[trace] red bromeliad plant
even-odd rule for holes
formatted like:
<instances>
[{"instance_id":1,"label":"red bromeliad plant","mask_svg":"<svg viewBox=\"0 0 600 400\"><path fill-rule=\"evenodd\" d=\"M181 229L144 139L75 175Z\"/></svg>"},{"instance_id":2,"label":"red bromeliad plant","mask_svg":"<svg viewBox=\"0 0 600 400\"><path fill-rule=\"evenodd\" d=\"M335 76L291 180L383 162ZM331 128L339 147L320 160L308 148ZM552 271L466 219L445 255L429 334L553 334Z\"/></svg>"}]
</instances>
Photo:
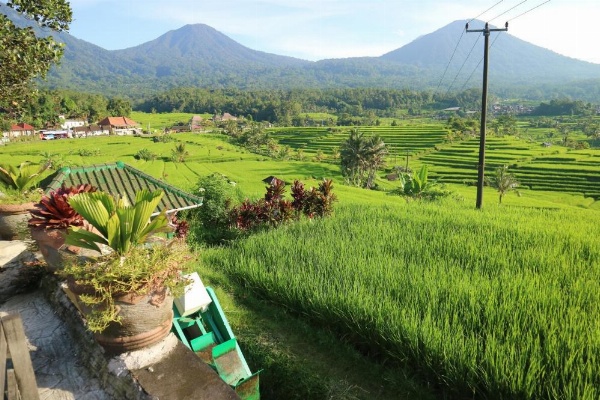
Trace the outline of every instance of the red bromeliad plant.
<instances>
[{"instance_id":1,"label":"red bromeliad plant","mask_svg":"<svg viewBox=\"0 0 600 400\"><path fill-rule=\"evenodd\" d=\"M65 229L71 226L84 226L84 218L80 215L70 206L68 201L70 197L79 193L90 192L94 192L98 189L89 184L83 184L78 186L66 187L64 186L43 196L39 203L35 205L35 209L31 211L32 217L29 221L29 226L32 227L47 229Z\"/></svg>"}]
</instances>

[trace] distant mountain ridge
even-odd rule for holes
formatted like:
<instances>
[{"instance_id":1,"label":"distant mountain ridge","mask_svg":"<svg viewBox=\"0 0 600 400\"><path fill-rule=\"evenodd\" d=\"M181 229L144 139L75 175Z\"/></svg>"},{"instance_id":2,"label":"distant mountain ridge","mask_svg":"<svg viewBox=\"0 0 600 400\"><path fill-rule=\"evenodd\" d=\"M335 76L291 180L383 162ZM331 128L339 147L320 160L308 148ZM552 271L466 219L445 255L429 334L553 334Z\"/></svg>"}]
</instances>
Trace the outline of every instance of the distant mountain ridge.
<instances>
[{"instance_id":1,"label":"distant mountain ridge","mask_svg":"<svg viewBox=\"0 0 600 400\"><path fill-rule=\"evenodd\" d=\"M52 88L63 88L114 95L136 96L177 87L196 87L256 89L323 88L350 87L373 87L424 90L458 90L479 86L481 79L481 60L483 49L481 34L461 34L466 21L455 21L431 33L422 36L404 46L378 57L362 57L322 60L315 62L258 51L244 46L211 27L203 24L194 24L170 31L151 41L126 49L109 51L65 33L54 35L65 44L65 54L60 66L53 68L45 85ZM594 87L600 87L600 65L566 57L526 42L504 32L496 39L493 33L490 51L490 89L500 94L526 96L542 89L544 93L569 94L569 83L587 81ZM19 25L34 25L8 7L0 5L0 10ZM600 102L600 95L594 91L586 100ZM452 63L445 69L455 48L456 52ZM577 85L576 93L582 94L582 85ZM481 21L472 21L472 26L483 25ZM455 47L460 36L460 45Z\"/></svg>"},{"instance_id":2,"label":"distant mountain ridge","mask_svg":"<svg viewBox=\"0 0 600 400\"><path fill-rule=\"evenodd\" d=\"M503 80L508 79L514 83L542 82L559 81L581 79L600 78L600 64L596 64L563 56L550 50L532 44L510 35L510 26L509 31L492 33L490 37L490 76ZM483 44L482 33L467 33L460 35L467 21L455 21L429 34L424 35L404 46L381 56L380 58L390 61L434 68L445 68L455 48L456 52L451 65L455 73L464 64L463 69L470 74L483 58ZM478 26L483 28L484 23L480 21L472 21L471 28ZM459 37L460 45L455 47ZM474 49L473 53L469 56L470 50Z\"/></svg>"}]
</instances>

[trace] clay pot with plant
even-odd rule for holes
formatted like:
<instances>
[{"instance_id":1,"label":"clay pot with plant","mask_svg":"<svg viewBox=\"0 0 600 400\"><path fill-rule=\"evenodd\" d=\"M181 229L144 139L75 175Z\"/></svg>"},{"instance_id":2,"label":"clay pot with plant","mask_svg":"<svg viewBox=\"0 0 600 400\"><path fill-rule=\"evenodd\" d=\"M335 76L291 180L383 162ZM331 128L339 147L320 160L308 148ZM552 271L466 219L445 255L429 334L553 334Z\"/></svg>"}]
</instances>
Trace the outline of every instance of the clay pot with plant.
<instances>
[{"instance_id":1,"label":"clay pot with plant","mask_svg":"<svg viewBox=\"0 0 600 400\"><path fill-rule=\"evenodd\" d=\"M42 195L42 190L36 188L40 175L46 168L45 166L37 166L27 162L23 162L17 167L10 165L0 165L0 239L7 240L22 239L26 238L27 232L27 222L30 210L33 209L35 202L39 201Z\"/></svg>"},{"instance_id":2,"label":"clay pot with plant","mask_svg":"<svg viewBox=\"0 0 600 400\"><path fill-rule=\"evenodd\" d=\"M113 252L85 262L68 262L61 274L67 279L68 288L80 311L84 314L88 329L93 332L97 341L110 353L122 353L151 345L161 340L170 332L173 314L172 310L173 298L182 294L186 283L181 274L190 260L190 254L182 240L165 241L148 244L148 239L156 233L170 230L165 210L153 218L151 217L164 193L160 190L153 192L142 190L136 193L135 203L129 206L124 198L116 198L104 192L84 193L69 198L70 205L96 229L98 233L88 231L80 227L69 227L66 238L66 244L100 251L99 245L108 246Z\"/></svg>"},{"instance_id":3,"label":"clay pot with plant","mask_svg":"<svg viewBox=\"0 0 600 400\"><path fill-rule=\"evenodd\" d=\"M96 188L89 184L83 184L78 186L66 187L65 185L43 196L39 203L35 204L35 208L30 212L32 216L28 222L32 237L37 243L39 249L42 254L50 272L55 272L61 268L65 258L71 256L85 255L89 256L101 254L90 250L82 252L80 248L75 246L65 246L65 238L68 227L84 227L89 230L93 228L86 223L85 219L72 208L68 202L69 198L80 193L96 192Z\"/></svg>"}]
</instances>

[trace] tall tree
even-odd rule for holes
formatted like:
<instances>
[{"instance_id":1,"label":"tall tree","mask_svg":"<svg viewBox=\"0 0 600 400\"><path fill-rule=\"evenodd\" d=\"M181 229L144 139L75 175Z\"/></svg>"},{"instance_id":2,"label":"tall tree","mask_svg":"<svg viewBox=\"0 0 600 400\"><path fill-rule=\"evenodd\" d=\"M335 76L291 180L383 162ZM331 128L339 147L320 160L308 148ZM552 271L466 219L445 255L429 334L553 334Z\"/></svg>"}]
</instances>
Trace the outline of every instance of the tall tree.
<instances>
[{"instance_id":1,"label":"tall tree","mask_svg":"<svg viewBox=\"0 0 600 400\"><path fill-rule=\"evenodd\" d=\"M3 14L0 14L0 76L0 108L5 110L14 116L28 100L33 92L31 86L32 80L37 77L44 78L52 65L60 60L64 51L62 45L49 35L42 37L37 37L32 27L19 28ZM5 5L14 9L26 17L36 21L38 25L51 31L58 32L68 30L72 17L72 13L68 0L11 0Z\"/></svg>"},{"instance_id":2,"label":"tall tree","mask_svg":"<svg viewBox=\"0 0 600 400\"><path fill-rule=\"evenodd\" d=\"M107 112L112 116L130 116L132 109L130 102L128 100L121 98L112 98L108 101L107 108Z\"/></svg>"}]
</instances>

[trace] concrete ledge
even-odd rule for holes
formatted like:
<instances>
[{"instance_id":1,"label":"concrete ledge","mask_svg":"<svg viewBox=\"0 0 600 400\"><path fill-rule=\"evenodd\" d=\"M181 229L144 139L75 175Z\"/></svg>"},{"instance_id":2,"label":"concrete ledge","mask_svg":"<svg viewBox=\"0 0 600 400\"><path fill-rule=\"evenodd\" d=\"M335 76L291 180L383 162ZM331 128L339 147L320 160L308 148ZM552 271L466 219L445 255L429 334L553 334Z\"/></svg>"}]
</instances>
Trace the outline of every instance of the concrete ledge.
<instances>
[{"instance_id":1,"label":"concrete ledge","mask_svg":"<svg viewBox=\"0 0 600 400\"><path fill-rule=\"evenodd\" d=\"M162 341L148 348L111 357L106 355L103 348L94 340L92 333L86 329L81 315L62 290L58 281L52 277L48 277L42 286L46 296L63 321L67 324L73 335L75 341L74 345L79 349L78 359L100 382L109 395L115 398L142 400L174 399L179 400L187 399L226 400L239 398L231 387L221 380L217 373L177 339L172 333Z\"/></svg>"},{"instance_id":2,"label":"concrete ledge","mask_svg":"<svg viewBox=\"0 0 600 400\"><path fill-rule=\"evenodd\" d=\"M0 241L0 268L2 268L7 264L19 260L23 253L27 250L27 244L23 241L16 240L12 241Z\"/></svg>"}]
</instances>

